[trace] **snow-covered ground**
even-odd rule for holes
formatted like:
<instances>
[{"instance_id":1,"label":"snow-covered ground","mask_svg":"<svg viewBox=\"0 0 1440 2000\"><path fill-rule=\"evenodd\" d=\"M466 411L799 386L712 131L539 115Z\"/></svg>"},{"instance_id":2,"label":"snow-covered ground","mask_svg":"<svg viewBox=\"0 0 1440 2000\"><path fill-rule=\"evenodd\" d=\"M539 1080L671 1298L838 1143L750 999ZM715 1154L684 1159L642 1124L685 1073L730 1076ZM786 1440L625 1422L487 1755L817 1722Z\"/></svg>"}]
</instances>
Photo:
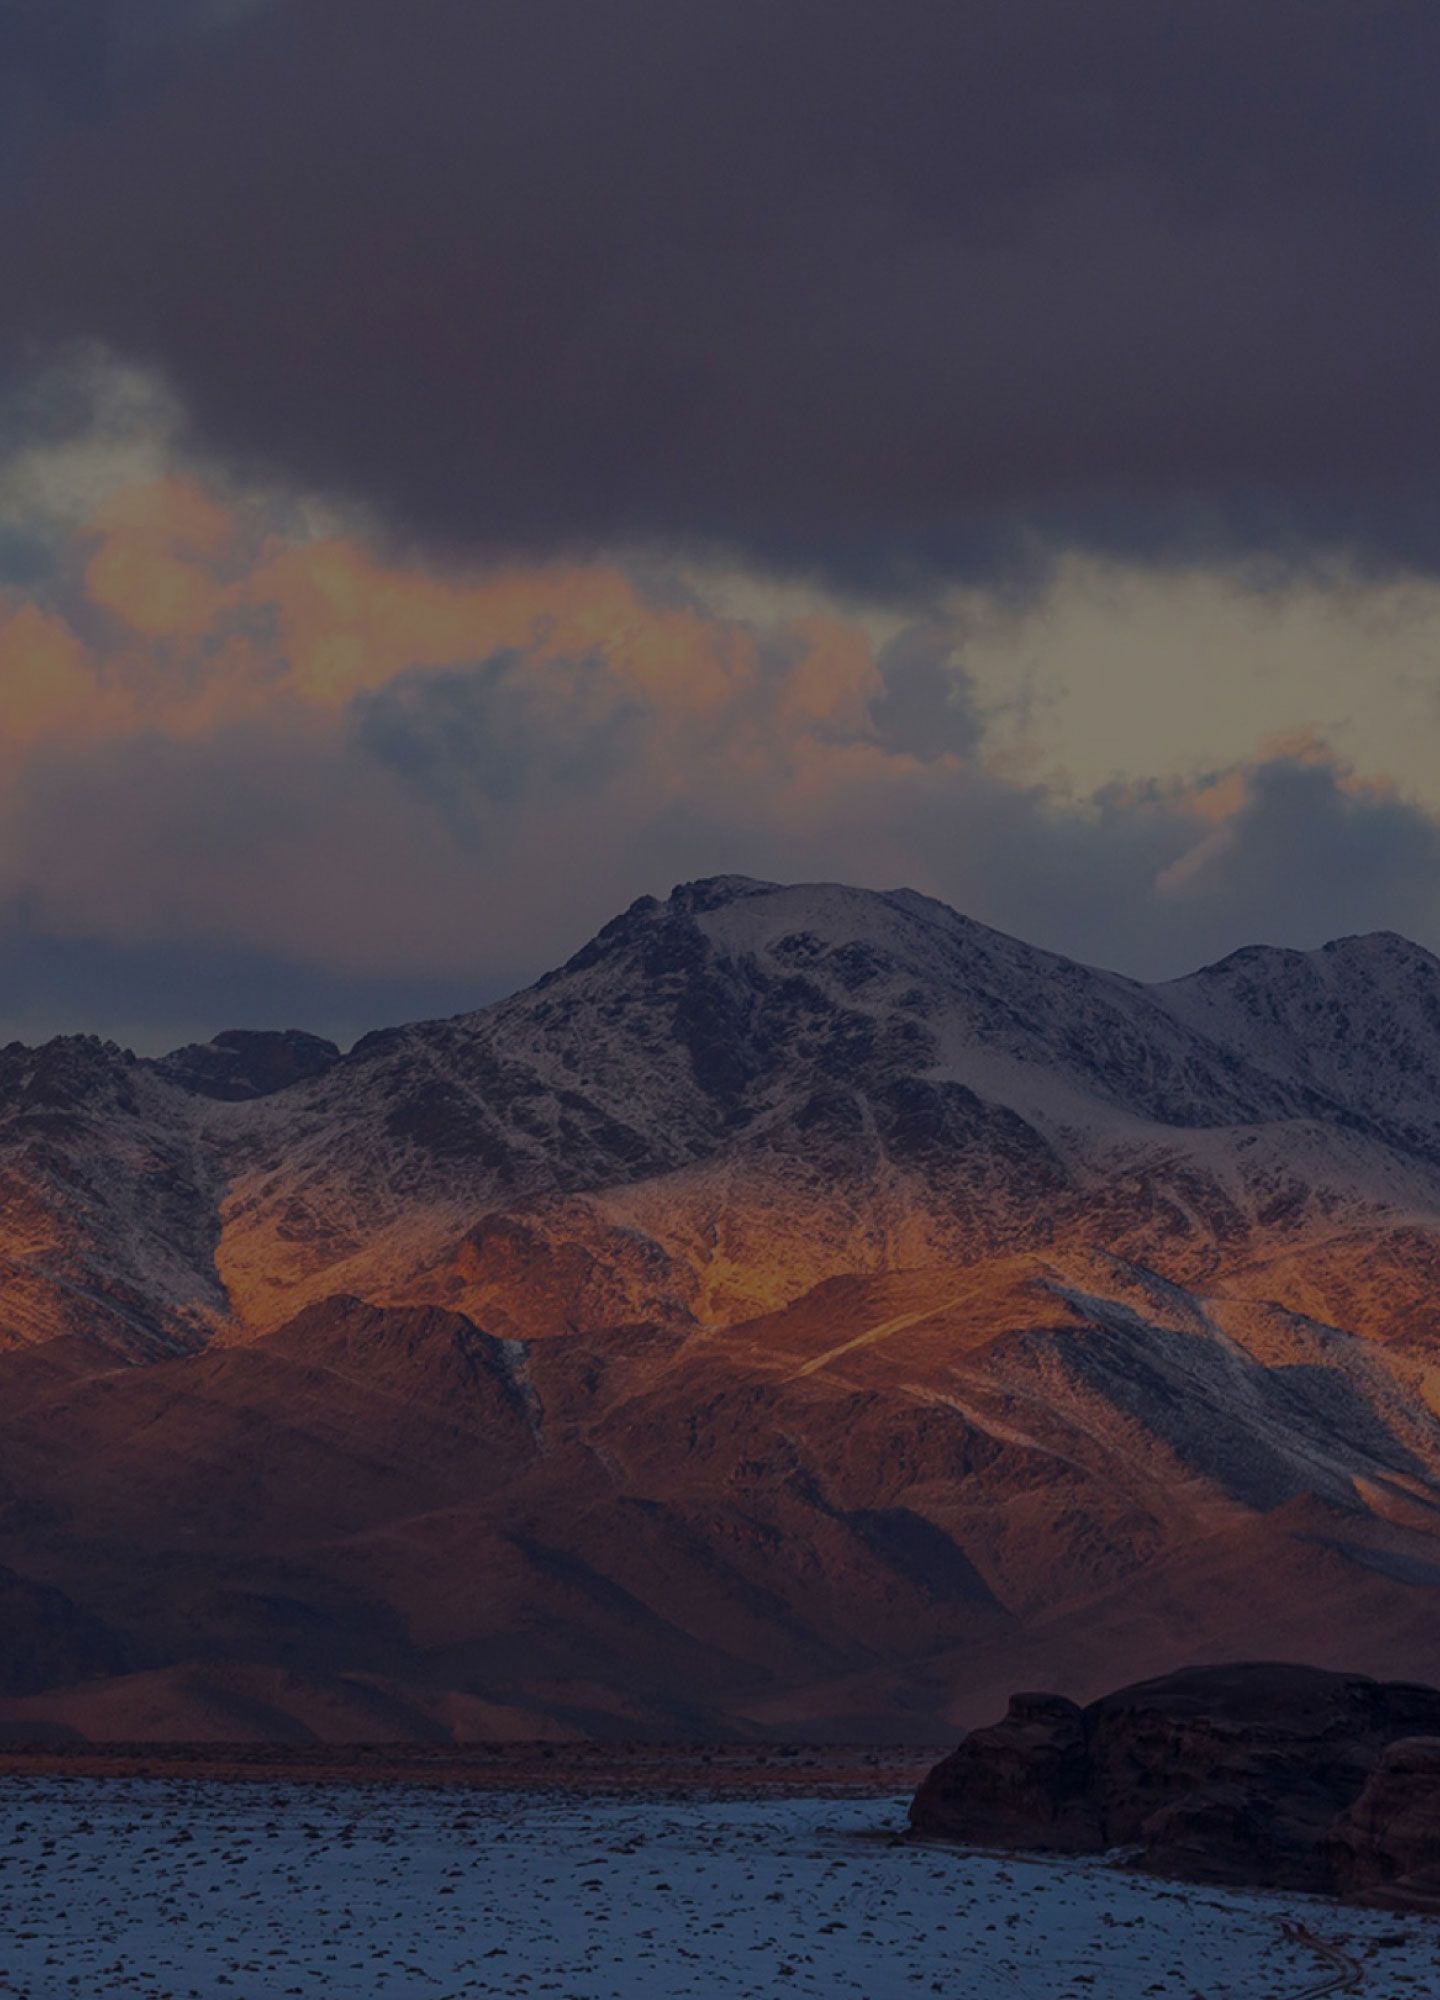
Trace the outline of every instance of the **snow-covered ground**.
<instances>
[{"instance_id":1,"label":"snow-covered ground","mask_svg":"<svg viewBox=\"0 0 1440 2000\"><path fill-rule=\"evenodd\" d=\"M1336 1990L1395 2000L1440 1993L1440 1924L1289 1899L1198 1890L1131 1879L1104 1866L1021 1862L891 1843L905 1801L825 1797L745 1800L188 1782L10 1778L0 1782L0 1994L47 2000L180 1996L185 2000L281 2000L281 1996L558 1996L563 2000L624 1996L825 1996L825 2000L940 1994L956 2000L1255 2000ZM1282 1938L1285 1919L1298 1919L1360 1966L1363 1984L1325 1985L1338 1974L1308 1947Z\"/></svg>"}]
</instances>

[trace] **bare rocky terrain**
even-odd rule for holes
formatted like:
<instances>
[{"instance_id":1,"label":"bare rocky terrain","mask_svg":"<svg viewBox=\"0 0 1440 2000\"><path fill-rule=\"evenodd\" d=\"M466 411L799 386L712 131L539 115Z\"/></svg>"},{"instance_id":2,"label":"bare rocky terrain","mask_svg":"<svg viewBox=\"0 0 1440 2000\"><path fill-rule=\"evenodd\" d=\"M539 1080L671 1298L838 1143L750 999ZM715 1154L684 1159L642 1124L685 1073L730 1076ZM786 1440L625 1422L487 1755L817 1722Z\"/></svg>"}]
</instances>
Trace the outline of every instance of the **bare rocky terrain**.
<instances>
[{"instance_id":1,"label":"bare rocky terrain","mask_svg":"<svg viewBox=\"0 0 1440 2000\"><path fill-rule=\"evenodd\" d=\"M484 1012L372 1034L345 1054L311 1036L232 1033L154 1061L84 1037L0 1051L0 1597L0 1723L13 1740L442 1742L540 1738L936 1741L991 1716L1015 1685L1051 1686L1083 1701L1126 1677L1254 1654L1423 1680L1440 1648L1440 1380L1434 1300L1440 1238L1440 963L1393 935L1345 939L1312 954L1252 948L1183 980L1148 987L1026 947L917 895L716 879L640 902L538 985Z\"/></svg>"}]
</instances>

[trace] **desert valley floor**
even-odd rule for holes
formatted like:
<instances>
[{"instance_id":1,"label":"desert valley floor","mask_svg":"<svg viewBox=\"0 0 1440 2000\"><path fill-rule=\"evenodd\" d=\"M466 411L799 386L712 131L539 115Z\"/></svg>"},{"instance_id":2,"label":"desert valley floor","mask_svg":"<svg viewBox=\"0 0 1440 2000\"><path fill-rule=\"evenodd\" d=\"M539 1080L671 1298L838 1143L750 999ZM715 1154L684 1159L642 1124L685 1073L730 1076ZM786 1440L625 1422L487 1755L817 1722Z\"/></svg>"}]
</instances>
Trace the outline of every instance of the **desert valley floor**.
<instances>
[{"instance_id":1,"label":"desert valley floor","mask_svg":"<svg viewBox=\"0 0 1440 2000\"><path fill-rule=\"evenodd\" d=\"M15 1773L0 1777L0 1995L38 2000L288 2000L297 1995L363 2000L556 1995L561 2000L700 2000L705 1996L896 2000L931 1994L998 2000L1303 2000L1331 1992L1419 2000L1440 1988L1440 1920L1139 1879L1104 1864L1001 1858L898 1841L906 1795L861 1795L852 1787L804 1794L526 1789L78 1777Z\"/></svg>"}]
</instances>

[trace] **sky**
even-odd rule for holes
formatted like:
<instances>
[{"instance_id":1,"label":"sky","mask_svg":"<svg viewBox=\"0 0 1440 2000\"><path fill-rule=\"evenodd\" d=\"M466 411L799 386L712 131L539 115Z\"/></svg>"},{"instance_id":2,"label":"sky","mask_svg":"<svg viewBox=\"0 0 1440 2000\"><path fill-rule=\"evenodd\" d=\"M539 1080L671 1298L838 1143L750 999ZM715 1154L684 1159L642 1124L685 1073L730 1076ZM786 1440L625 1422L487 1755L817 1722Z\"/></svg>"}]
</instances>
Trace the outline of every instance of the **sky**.
<instances>
[{"instance_id":1,"label":"sky","mask_svg":"<svg viewBox=\"0 0 1440 2000\"><path fill-rule=\"evenodd\" d=\"M1252 941L1299 946L1386 927L1440 950L1440 487L1437 483L1440 129L1430 113L1440 16L1420 1L782 0L10 0L0 18L0 1039L89 1030L153 1051L233 1025L303 1026L334 1035L485 1003L560 961L629 901L706 873L912 886L1037 943L1145 978L1171 977Z\"/></svg>"}]
</instances>

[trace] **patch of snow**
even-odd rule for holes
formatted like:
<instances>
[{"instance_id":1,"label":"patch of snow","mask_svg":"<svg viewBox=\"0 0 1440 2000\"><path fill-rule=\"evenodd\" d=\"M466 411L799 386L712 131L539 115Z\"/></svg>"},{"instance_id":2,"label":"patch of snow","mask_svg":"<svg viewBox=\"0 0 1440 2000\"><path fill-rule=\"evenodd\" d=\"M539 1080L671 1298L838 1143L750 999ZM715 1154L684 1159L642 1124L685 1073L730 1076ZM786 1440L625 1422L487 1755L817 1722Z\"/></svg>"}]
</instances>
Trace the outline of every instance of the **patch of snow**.
<instances>
[{"instance_id":1,"label":"patch of snow","mask_svg":"<svg viewBox=\"0 0 1440 2000\"><path fill-rule=\"evenodd\" d=\"M990 2000L1169 2000L1318 1991L1327 1969L1310 1947L1281 1928L1297 1919L1362 1969L1375 2000L1432 1994L1440 1983L1440 1923L1292 1898L1157 1883L1102 1864L1006 1858L893 1842L904 1799L627 1797L324 1785L14 1778L0 1782L0 1893L8 1919L0 1950L0 1994L31 2000L126 1994L161 2000L279 2000L295 1994L362 2000L559 1995L566 2000L787 2000L907 2000L929 1994Z\"/></svg>"}]
</instances>

